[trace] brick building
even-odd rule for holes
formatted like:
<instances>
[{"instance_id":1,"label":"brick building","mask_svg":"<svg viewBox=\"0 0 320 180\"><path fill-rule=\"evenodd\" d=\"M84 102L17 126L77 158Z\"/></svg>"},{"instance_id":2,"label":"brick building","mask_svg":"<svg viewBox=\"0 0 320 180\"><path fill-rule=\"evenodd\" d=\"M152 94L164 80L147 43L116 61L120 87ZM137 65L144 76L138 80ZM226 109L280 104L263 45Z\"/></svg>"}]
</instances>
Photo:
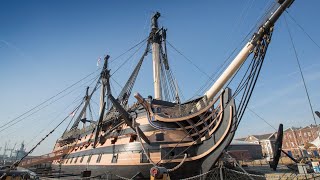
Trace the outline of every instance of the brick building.
<instances>
[{"instance_id":1,"label":"brick building","mask_svg":"<svg viewBox=\"0 0 320 180\"><path fill-rule=\"evenodd\" d=\"M289 128L284 131L283 142L283 150L285 151L289 154L295 156L293 157L297 157L308 156L306 157L313 156L319 156L318 149L312 144L310 143L313 141L318 137L318 133L319 127L314 125L309 125L311 126L297 128L293 127Z\"/></svg>"},{"instance_id":2,"label":"brick building","mask_svg":"<svg viewBox=\"0 0 320 180\"><path fill-rule=\"evenodd\" d=\"M316 146L310 143L318 137L318 133L320 129L320 126L311 125L309 126L299 128L293 127L284 130L283 141L282 149L294 157L315 157L313 156L319 157L319 150ZM276 131L272 133L260 135L250 135L245 138L237 139L244 141L261 145L264 157L268 157L273 158L273 154L275 147L275 142L277 135Z\"/></svg>"}]
</instances>

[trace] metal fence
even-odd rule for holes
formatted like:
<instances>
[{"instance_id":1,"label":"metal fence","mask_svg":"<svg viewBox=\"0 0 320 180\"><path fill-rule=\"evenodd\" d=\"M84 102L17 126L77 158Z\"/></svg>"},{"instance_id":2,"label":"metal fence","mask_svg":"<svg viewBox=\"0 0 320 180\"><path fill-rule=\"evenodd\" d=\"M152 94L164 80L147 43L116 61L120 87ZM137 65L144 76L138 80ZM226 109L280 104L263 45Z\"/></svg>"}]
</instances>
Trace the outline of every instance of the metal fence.
<instances>
[{"instance_id":1,"label":"metal fence","mask_svg":"<svg viewBox=\"0 0 320 180\"><path fill-rule=\"evenodd\" d=\"M182 180L253 180L251 179L258 180L263 180L267 178L263 175L259 175L246 173L230 169L223 167L217 167L206 173L201 174L193 177L190 177Z\"/></svg>"},{"instance_id":2,"label":"metal fence","mask_svg":"<svg viewBox=\"0 0 320 180\"><path fill-rule=\"evenodd\" d=\"M227 167L218 167L206 173L201 174L196 176L187 178L182 180L266 180L264 179L271 180L320 180L320 174L312 173L307 174L287 173L278 173L263 175L250 174L235 170L226 168Z\"/></svg>"},{"instance_id":3,"label":"metal fence","mask_svg":"<svg viewBox=\"0 0 320 180\"><path fill-rule=\"evenodd\" d=\"M320 179L320 174L312 173L307 174L287 173L276 173L263 175L251 174L232 169L231 169L221 166L222 167L217 167L208 172L191 177L183 179L181 180L267 180L316 180ZM91 180L102 180L100 179L109 180L133 180L136 178L132 178L132 179L119 176L110 172L105 173L98 176L92 176L87 178L75 177L71 177L71 178L72 179ZM60 178L63 179L71 179L67 178Z\"/></svg>"}]
</instances>

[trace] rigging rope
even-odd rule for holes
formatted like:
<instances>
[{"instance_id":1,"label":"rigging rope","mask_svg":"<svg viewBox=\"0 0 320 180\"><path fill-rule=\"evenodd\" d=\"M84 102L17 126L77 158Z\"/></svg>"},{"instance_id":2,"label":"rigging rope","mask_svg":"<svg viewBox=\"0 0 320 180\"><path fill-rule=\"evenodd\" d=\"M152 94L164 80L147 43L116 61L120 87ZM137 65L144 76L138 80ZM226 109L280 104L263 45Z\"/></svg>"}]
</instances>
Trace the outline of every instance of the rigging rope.
<instances>
[{"instance_id":1,"label":"rigging rope","mask_svg":"<svg viewBox=\"0 0 320 180\"><path fill-rule=\"evenodd\" d=\"M77 128L79 123L81 120L83 113L86 112L86 107L87 107L89 102L88 102L91 98L93 94L97 89L97 88L101 85L97 82L90 95L87 96L87 93L84 99L87 102L84 105L83 109L84 107L84 109L80 111L80 113L72 126L71 129L73 129ZM88 92L88 89L87 90Z\"/></svg>"},{"instance_id":2,"label":"rigging rope","mask_svg":"<svg viewBox=\"0 0 320 180\"><path fill-rule=\"evenodd\" d=\"M180 102L179 91L176 86L174 81L174 77L171 69L169 66L169 64L167 56L166 39L164 38L162 43L164 47L162 47L160 48L160 52L161 56L160 57L162 62L160 67L161 69L161 84L163 92L165 96L165 99L163 100L174 102Z\"/></svg>"},{"instance_id":3,"label":"rigging rope","mask_svg":"<svg viewBox=\"0 0 320 180\"><path fill-rule=\"evenodd\" d=\"M292 17L288 11L286 11L288 15L292 20L294 23L295 21L295 23L307 36L320 50L320 46L316 42L306 31L293 17L293 15Z\"/></svg>"},{"instance_id":4,"label":"rigging rope","mask_svg":"<svg viewBox=\"0 0 320 180\"><path fill-rule=\"evenodd\" d=\"M75 116L72 116L72 117L65 130L63 134L67 132L67 131ZM84 101L84 98L83 100L78 107L79 108L74 109L76 110L71 113L75 113L75 115L78 111L81 105Z\"/></svg>"},{"instance_id":5,"label":"rigging rope","mask_svg":"<svg viewBox=\"0 0 320 180\"><path fill-rule=\"evenodd\" d=\"M255 112L249 107L247 105L247 110L248 110L255 115L260 119L263 121L275 130L277 131L277 129L269 123L263 118ZM235 99L238 101L236 98Z\"/></svg>"},{"instance_id":6,"label":"rigging rope","mask_svg":"<svg viewBox=\"0 0 320 180\"><path fill-rule=\"evenodd\" d=\"M216 80L218 74L220 74L225 68L227 64L227 63L234 54L238 48L235 48L231 53L218 68L218 71L215 72L210 76L205 72L200 69L196 64L191 61L191 59L187 57L180 51L175 47L168 41L167 41L170 47L171 47L179 54L203 74L206 76L207 76L208 80L200 87L198 91L196 91L194 95L190 98L188 99L190 100L196 97L197 95L198 94L203 92L207 87L211 85L212 82ZM252 28L251 30L245 37L241 42L240 44L241 44L248 38L251 33L255 28Z\"/></svg>"},{"instance_id":7,"label":"rigging rope","mask_svg":"<svg viewBox=\"0 0 320 180\"><path fill-rule=\"evenodd\" d=\"M217 75L220 74L226 68L227 62L229 62L231 57L232 57L240 45L244 43L244 41L248 39L249 35L251 35L254 30L261 25L261 21L263 21L277 5L277 3L273 2L266 6L267 7L267 11L261 16L258 18L257 23L253 26L249 32L243 39L239 44L230 54L219 67L218 69L219 70L215 72L210 76L199 68L199 67L188 58L184 55L168 41L168 43L173 49L187 60L194 66L202 73L208 77L208 79L193 96L193 97L189 98L191 99L195 98L199 93L202 93L203 94L205 89L206 89L217 79Z\"/></svg>"},{"instance_id":8,"label":"rigging rope","mask_svg":"<svg viewBox=\"0 0 320 180\"><path fill-rule=\"evenodd\" d=\"M114 58L111 57L110 60L110 64L115 61L115 60L120 58L121 57L125 54L132 50L136 47L143 43L150 38L148 37L146 37L146 38L142 40L138 43L132 47L128 49L128 50L118 56Z\"/></svg>"},{"instance_id":9,"label":"rigging rope","mask_svg":"<svg viewBox=\"0 0 320 180\"><path fill-rule=\"evenodd\" d=\"M310 98L308 90L306 84L303 73L301 67L298 56L295 46L292 36L291 32L288 25L286 18L286 16L284 16L285 21L287 28L288 32L291 42L292 46L294 50L295 57L299 68L300 73L303 83L304 87L308 100L312 116L313 116L313 119L316 126L317 124L316 119L314 113Z\"/></svg>"},{"instance_id":10,"label":"rigging rope","mask_svg":"<svg viewBox=\"0 0 320 180\"><path fill-rule=\"evenodd\" d=\"M250 71L250 72L245 79L245 77L241 80L242 84L240 83L236 91L237 93L232 95L234 97L237 95L244 89L240 103L239 108L237 112L238 121L235 129L237 129L251 97L254 88L261 70L262 65L264 61L265 55L272 36L273 27L271 27L269 31L269 34L267 34L261 39L260 43L254 50L254 57L253 57L251 62L245 75ZM168 161L169 162L179 156L191 147L196 141L196 139L190 146L185 149L180 153ZM178 144L181 143L182 140L187 137L187 135L194 129L190 129L189 133L183 138L182 139ZM173 151L176 147L175 145L169 152ZM166 157L169 153L168 153L164 156ZM200 136L199 135L198 139L202 137ZM223 111L224 109L226 107L223 107Z\"/></svg>"},{"instance_id":11,"label":"rigging rope","mask_svg":"<svg viewBox=\"0 0 320 180\"><path fill-rule=\"evenodd\" d=\"M150 43L148 42L143 54L137 64L130 76L126 83L119 94L117 98L121 105L122 103L123 107L125 105L127 105L128 101L132 91L134 85L137 77L138 77L139 72L143 62L149 51Z\"/></svg>"},{"instance_id":12,"label":"rigging rope","mask_svg":"<svg viewBox=\"0 0 320 180\"><path fill-rule=\"evenodd\" d=\"M122 90L123 86L119 83L112 77L110 77ZM113 87L113 92L115 92L115 89ZM111 84L110 83L110 85L111 85Z\"/></svg>"},{"instance_id":13,"label":"rigging rope","mask_svg":"<svg viewBox=\"0 0 320 180\"><path fill-rule=\"evenodd\" d=\"M18 121L18 119L29 113L53 99L58 96L82 81L90 76L96 72L95 70L94 72L93 72L81 79L75 83L69 86L55 95L49 98L43 102L39 104L27 111L23 113L17 117L11 120L4 124L5 125L0 126L0 128L2 128L16 121L20 122L21 120ZM29 117L35 113L43 109L43 108L37 110L36 111L28 116L23 118L22 120L28 117ZM46 107L52 104L52 103L58 101L56 100L50 103L43 107ZM63 96L58 99L60 99L66 96L66 95ZM5 128L0 131L2 131L8 128ZM9 126L10 127L13 125Z\"/></svg>"},{"instance_id":14,"label":"rigging rope","mask_svg":"<svg viewBox=\"0 0 320 180\"><path fill-rule=\"evenodd\" d=\"M199 66L198 66L194 63L192 62L194 61L192 61L176 48L168 41L167 42L169 45L170 46L178 53L188 61L195 67L197 68L195 69L197 69L203 74L209 78L211 77L205 72L201 70Z\"/></svg>"},{"instance_id":15,"label":"rigging rope","mask_svg":"<svg viewBox=\"0 0 320 180\"><path fill-rule=\"evenodd\" d=\"M1 132L29 117L39 111L57 101L57 100L54 101L48 104L40 109L36 110L36 109L40 107L51 100L57 97L68 90L69 89L73 87L89 77L100 70L102 68L99 68L97 69L71 85L61 91L55 95L47 99L39 104L35 106L29 110L14 118L4 124L0 126L0 132ZM126 51L110 61L110 63L115 61L115 60L119 58L141 44L142 43L146 41L149 37L147 37ZM59 98L60 99L71 93L70 91L69 93ZM26 115L28 114L29 114L29 115L25 117L22 117ZM30 113L35 110L37 111ZM20 120L18 119L23 118ZM2 128L4 129L1 129Z\"/></svg>"},{"instance_id":16,"label":"rigging rope","mask_svg":"<svg viewBox=\"0 0 320 180\"><path fill-rule=\"evenodd\" d=\"M31 138L31 140L24 144L27 146L33 142L40 134L46 130L46 128L44 128L40 131L39 132L38 134ZM69 109L74 103L80 101L78 100L83 100L83 98L79 99L79 98L81 94L77 97L76 97L74 101L65 108L63 109ZM58 117L64 113L65 112L63 112L59 113L55 118L52 118L52 119L46 127L47 127L53 123Z\"/></svg>"},{"instance_id":17,"label":"rigging rope","mask_svg":"<svg viewBox=\"0 0 320 180\"><path fill-rule=\"evenodd\" d=\"M1 128L3 128L0 131L1 132L5 131L6 130L16 124L31 116L36 113L47 107L61 99L66 96L70 94L75 90L77 89L75 89L71 91L64 95L53 101L48 104L47 104L39 109L38 109L27 116L24 117L18 120L18 119L15 121L7 123L7 125L8 126L4 127L5 125L0 127ZM90 79L90 81L97 78L98 76L92 79Z\"/></svg>"},{"instance_id":18,"label":"rigging rope","mask_svg":"<svg viewBox=\"0 0 320 180\"><path fill-rule=\"evenodd\" d=\"M59 124L44 137L27 153L19 160L13 164L10 168L12 168L16 167L20 164L22 160L31 154L45 139L57 129L69 116L69 115L63 119ZM74 110L78 109L81 105L81 103L79 106L74 109Z\"/></svg>"},{"instance_id":19,"label":"rigging rope","mask_svg":"<svg viewBox=\"0 0 320 180\"><path fill-rule=\"evenodd\" d=\"M252 94L253 91L258 78L264 61L265 56L272 36L273 28L274 27L271 27L268 33L261 39L260 43L254 50L253 64L251 66L251 71L245 83L246 84L244 87L245 89L242 95L237 113L238 122L237 124L237 128L241 121ZM239 84L238 88L241 86Z\"/></svg>"},{"instance_id":20,"label":"rigging rope","mask_svg":"<svg viewBox=\"0 0 320 180\"><path fill-rule=\"evenodd\" d=\"M255 55L248 68L238 87L233 95L233 97L237 96L244 88L244 92L241 99L239 109L237 114L238 118L238 126L240 122L245 111L251 96L259 75L265 55L267 48L271 38L272 32L271 30L270 35L269 35L265 37L265 38L257 48L255 48ZM250 69L250 73L248 75L248 73ZM233 79L235 75L231 78ZM236 75L239 72L237 71ZM230 80L228 84L231 82Z\"/></svg>"},{"instance_id":21,"label":"rigging rope","mask_svg":"<svg viewBox=\"0 0 320 180\"><path fill-rule=\"evenodd\" d=\"M122 66L123 68L123 65L127 63L143 46L143 43L136 51L123 62L110 76L113 76ZM146 39L143 41L142 42L146 41ZM114 61L110 61L110 63L112 62Z\"/></svg>"}]
</instances>

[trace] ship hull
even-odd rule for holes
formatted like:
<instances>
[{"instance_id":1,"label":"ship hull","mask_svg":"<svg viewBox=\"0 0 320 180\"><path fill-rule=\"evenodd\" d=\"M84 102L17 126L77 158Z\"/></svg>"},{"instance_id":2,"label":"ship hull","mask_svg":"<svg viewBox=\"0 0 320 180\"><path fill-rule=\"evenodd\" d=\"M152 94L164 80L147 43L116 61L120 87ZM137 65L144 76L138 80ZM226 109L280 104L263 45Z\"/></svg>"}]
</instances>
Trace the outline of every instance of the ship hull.
<instances>
[{"instance_id":1,"label":"ship hull","mask_svg":"<svg viewBox=\"0 0 320 180\"><path fill-rule=\"evenodd\" d=\"M81 151L76 153L70 153L68 156L69 161L64 161L60 166L57 164L53 164L54 170L61 170L61 173L79 175L86 170L91 171L91 176L97 176L107 174L113 174L107 178L116 179L120 177L140 179L150 179L150 169L154 166L146 159L142 159L143 153L144 155L142 146L150 152L151 159L154 159L154 163L159 163L158 165L166 167L168 169L172 169L181 163L182 165L174 171L169 173L171 179L180 179L198 175L208 171L213 168L226 147L229 145L234 135L237 125L237 120L235 116L236 111L234 101L231 97L231 91L227 90L224 94L222 100L224 109L221 118L217 124L213 133L204 140L199 143L195 141L190 143L166 144L165 142L159 143L153 143L149 144L145 143L141 144L137 142L98 148L85 151ZM85 156L85 157L89 154L103 154L104 159L98 161L95 155L93 162L91 158L90 163L81 162L81 165L74 164L73 159ZM113 162L112 157L116 155L117 160ZM183 157L184 153L188 155L185 159Z\"/></svg>"}]
</instances>

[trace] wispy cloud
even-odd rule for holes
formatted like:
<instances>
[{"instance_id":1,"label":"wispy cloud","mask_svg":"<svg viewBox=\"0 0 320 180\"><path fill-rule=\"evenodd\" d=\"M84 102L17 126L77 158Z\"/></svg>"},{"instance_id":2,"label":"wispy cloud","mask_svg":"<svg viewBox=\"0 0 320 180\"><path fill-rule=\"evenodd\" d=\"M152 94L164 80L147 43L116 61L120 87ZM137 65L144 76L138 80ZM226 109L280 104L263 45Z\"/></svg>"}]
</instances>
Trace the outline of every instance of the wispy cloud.
<instances>
[{"instance_id":1,"label":"wispy cloud","mask_svg":"<svg viewBox=\"0 0 320 180\"><path fill-rule=\"evenodd\" d=\"M12 49L17 52L20 56L25 57L26 57L26 55L22 50L12 43L9 42L5 40L0 40L0 42L3 42L1 43L7 46L7 47ZM1 49L1 45L0 47Z\"/></svg>"},{"instance_id":2,"label":"wispy cloud","mask_svg":"<svg viewBox=\"0 0 320 180\"><path fill-rule=\"evenodd\" d=\"M318 67L320 67L320 63L316 63L312 64L302 69L303 72L306 72L310 70L314 69ZM300 71L296 70L298 71L294 71L290 73L288 73L287 77L291 77L296 75L300 73Z\"/></svg>"}]
</instances>

